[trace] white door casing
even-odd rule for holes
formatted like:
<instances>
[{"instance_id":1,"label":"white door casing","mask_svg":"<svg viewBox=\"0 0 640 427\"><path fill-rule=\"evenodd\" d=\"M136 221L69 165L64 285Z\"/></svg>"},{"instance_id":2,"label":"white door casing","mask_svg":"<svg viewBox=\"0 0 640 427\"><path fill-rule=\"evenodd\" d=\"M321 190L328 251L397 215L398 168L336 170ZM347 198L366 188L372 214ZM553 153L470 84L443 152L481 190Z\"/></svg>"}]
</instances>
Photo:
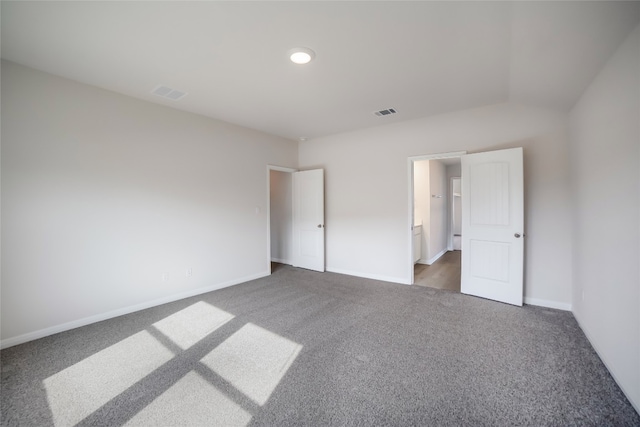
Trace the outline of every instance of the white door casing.
<instances>
[{"instance_id":1,"label":"white door casing","mask_svg":"<svg viewBox=\"0 0 640 427\"><path fill-rule=\"evenodd\" d=\"M523 196L523 148L509 149L466 155L461 157L462 171L462 254L461 293L468 294L520 306L523 304L524 215Z\"/></svg>"},{"instance_id":2,"label":"white door casing","mask_svg":"<svg viewBox=\"0 0 640 427\"><path fill-rule=\"evenodd\" d=\"M325 239L324 216L324 169L301 171L293 173L293 252L293 266L323 272L325 271Z\"/></svg>"}]
</instances>

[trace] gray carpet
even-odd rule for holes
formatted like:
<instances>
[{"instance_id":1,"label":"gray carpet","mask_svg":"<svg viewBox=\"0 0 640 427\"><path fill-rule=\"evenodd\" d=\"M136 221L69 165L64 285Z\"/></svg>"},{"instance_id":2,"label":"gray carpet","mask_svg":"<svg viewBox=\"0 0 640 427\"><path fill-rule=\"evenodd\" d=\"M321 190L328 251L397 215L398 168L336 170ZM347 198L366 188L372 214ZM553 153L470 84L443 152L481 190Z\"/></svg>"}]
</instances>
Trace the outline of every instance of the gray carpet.
<instances>
[{"instance_id":1,"label":"gray carpet","mask_svg":"<svg viewBox=\"0 0 640 427\"><path fill-rule=\"evenodd\" d=\"M329 273L317 273L280 265L272 276L80 328L1 351L2 425L15 426L79 425L84 426L146 425L151 426L248 425L374 425L467 426L500 425L563 426L640 426L640 418L613 381L581 331L571 313L529 306L520 308L446 291L386 283Z\"/></svg>"}]
</instances>

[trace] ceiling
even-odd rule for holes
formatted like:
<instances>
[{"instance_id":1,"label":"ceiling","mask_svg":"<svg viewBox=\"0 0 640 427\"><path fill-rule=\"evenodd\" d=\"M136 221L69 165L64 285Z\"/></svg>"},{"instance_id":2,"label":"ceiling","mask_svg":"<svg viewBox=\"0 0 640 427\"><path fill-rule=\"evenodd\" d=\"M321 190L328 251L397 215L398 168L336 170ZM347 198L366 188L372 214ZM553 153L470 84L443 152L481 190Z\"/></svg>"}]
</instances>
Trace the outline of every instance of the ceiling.
<instances>
[{"instance_id":1,"label":"ceiling","mask_svg":"<svg viewBox=\"0 0 640 427\"><path fill-rule=\"evenodd\" d=\"M37 69L166 106L205 115L291 139L310 138L458 110L509 101L568 111L615 49L640 20L640 2L403 2L399 1L199 2L115 2L1 1L1 57ZM308 65L295 65L288 60L287 51L300 45L314 50L317 58ZM176 102L150 93L161 84L189 94ZM372 112L389 108L397 109L396 115L377 117Z\"/></svg>"}]
</instances>

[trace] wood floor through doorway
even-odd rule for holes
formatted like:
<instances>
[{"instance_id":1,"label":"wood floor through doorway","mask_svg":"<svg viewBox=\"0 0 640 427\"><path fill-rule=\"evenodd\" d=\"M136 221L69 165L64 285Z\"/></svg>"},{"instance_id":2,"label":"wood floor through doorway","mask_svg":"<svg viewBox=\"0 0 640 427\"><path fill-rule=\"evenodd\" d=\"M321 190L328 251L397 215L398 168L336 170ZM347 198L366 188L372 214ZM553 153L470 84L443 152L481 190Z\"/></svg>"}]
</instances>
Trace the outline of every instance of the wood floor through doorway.
<instances>
[{"instance_id":1,"label":"wood floor through doorway","mask_svg":"<svg viewBox=\"0 0 640 427\"><path fill-rule=\"evenodd\" d=\"M449 251L431 265L421 264L415 264L414 269L414 284L421 286L460 292L461 270L461 251Z\"/></svg>"}]
</instances>

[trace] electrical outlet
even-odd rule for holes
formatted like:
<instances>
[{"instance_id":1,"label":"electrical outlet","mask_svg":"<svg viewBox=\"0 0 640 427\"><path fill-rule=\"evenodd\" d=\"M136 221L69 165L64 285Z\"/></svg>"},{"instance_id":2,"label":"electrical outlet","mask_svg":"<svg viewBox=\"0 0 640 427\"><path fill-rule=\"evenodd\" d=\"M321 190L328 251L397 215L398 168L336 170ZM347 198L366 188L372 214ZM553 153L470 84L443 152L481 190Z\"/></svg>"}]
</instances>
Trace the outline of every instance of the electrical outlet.
<instances>
[{"instance_id":1,"label":"electrical outlet","mask_svg":"<svg viewBox=\"0 0 640 427\"><path fill-rule=\"evenodd\" d=\"M161 278L162 276L162 281L164 282L168 281L169 277L169 273L167 272L163 272Z\"/></svg>"},{"instance_id":2,"label":"electrical outlet","mask_svg":"<svg viewBox=\"0 0 640 427\"><path fill-rule=\"evenodd\" d=\"M189 267L186 271L186 276L187 278L191 278L193 276L193 272L191 267Z\"/></svg>"}]
</instances>

